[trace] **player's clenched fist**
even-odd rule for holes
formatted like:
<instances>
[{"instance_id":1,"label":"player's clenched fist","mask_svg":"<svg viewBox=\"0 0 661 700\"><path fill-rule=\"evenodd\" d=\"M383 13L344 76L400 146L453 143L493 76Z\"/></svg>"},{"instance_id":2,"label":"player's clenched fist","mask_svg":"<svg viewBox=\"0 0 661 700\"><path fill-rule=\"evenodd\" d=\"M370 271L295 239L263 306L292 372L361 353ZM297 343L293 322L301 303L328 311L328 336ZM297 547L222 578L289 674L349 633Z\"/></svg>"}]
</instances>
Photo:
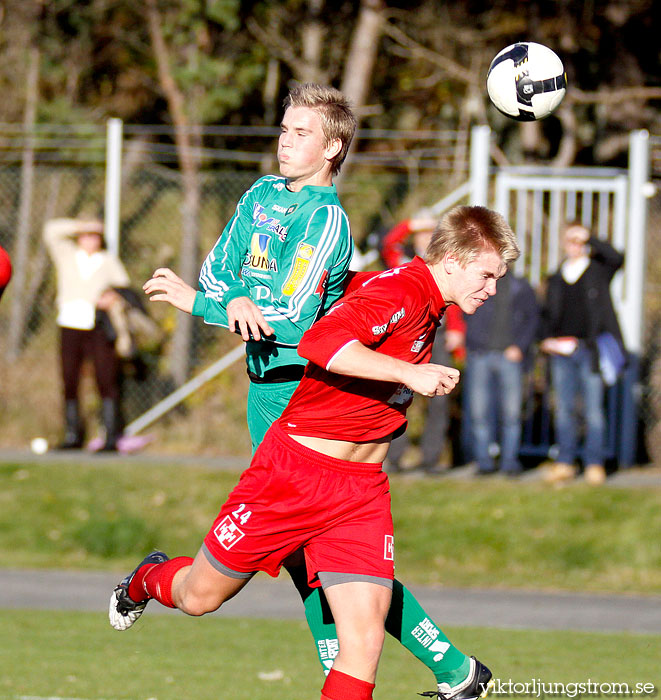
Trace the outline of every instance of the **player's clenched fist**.
<instances>
[{"instance_id":1,"label":"player's clenched fist","mask_svg":"<svg viewBox=\"0 0 661 700\"><path fill-rule=\"evenodd\" d=\"M227 306L228 326L232 329L241 334L243 340L247 341L251 339L260 340L262 335L269 336L274 333L273 329L264 318L262 312L250 298L246 296L244 297L238 297L230 301Z\"/></svg>"},{"instance_id":2,"label":"player's clenched fist","mask_svg":"<svg viewBox=\"0 0 661 700\"><path fill-rule=\"evenodd\" d=\"M459 381L460 373L456 368L448 367L442 365L430 364L415 365L411 364L409 367L409 373L404 383L415 392L428 397L447 394L451 392Z\"/></svg>"}]
</instances>

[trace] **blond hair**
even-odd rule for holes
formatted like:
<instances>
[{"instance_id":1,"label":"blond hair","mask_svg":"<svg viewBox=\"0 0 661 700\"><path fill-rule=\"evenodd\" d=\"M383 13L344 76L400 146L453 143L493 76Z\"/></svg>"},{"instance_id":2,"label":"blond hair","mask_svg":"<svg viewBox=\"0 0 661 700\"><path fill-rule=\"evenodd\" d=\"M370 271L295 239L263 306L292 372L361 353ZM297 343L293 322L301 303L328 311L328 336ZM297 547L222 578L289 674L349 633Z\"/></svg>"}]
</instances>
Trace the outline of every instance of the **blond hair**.
<instances>
[{"instance_id":1,"label":"blond hair","mask_svg":"<svg viewBox=\"0 0 661 700\"><path fill-rule=\"evenodd\" d=\"M326 146L338 138L342 143L342 149L331 161L331 171L333 175L337 174L346 157L357 126L356 119L348 101L340 91L334 88L313 83L305 83L293 87L284 101L285 109L289 107L307 107L315 110L320 116L323 134L326 140Z\"/></svg>"},{"instance_id":2,"label":"blond hair","mask_svg":"<svg viewBox=\"0 0 661 700\"><path fill-rule=\"evenodd\" d=\"M590 229L586 226L579 220L574 220L565 224L562 230L562 238L565 239L567 238L570 231L574 229L577 229L587 234L589 238L590 233Z\"/></svg>"},{"instance_id":3,"label":"blond hair","mask_svg":"<svg viewBox=\"0 0 661 700\"><path fill-rule=\"evenodd\" d=\"M463 267L469 264L485 249L492 249L499 255L505 264L509 265L519 257L520 252L515 235L506 221L499 213L482 206L458 206L446 213L441 219L424 254L425 261L430 264L438 263L447 253L452 253Z\"/></svg>"}]
</instances>

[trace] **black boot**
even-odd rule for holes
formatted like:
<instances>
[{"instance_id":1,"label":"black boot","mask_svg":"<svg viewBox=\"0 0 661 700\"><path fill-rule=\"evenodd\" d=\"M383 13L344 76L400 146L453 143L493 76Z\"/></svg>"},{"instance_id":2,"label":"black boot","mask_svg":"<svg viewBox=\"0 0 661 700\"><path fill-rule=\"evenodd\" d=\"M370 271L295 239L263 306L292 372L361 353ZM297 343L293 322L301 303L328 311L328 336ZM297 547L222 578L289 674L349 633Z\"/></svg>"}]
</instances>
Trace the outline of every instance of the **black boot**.
<instances>
[{"instance_id":1,"label":"black boot","mask_svg":"<svg viewBox=\"0 0 661 700\"><path fill-rule=\"evenodd\" d=\"M84 440L84 432L82 423L80 417L79 406L77 400L65 400L65 436L63 441L55 448L60 450L71 449L79 449L83 446Z\"/></svg>"},{"instance_id":2,"label":"black boot","mask_svg":"<svg viewBox=\"0 0 661 700\"><path fill-rule=\"evenodd\" d=\"M114 399L104 398L102 401L102 420L105 430L105 442L99 451L104 452L113 451L117 451L117 441L120 435L119 418L119 408L118 401Z\"/></svg>"}]
</instances>

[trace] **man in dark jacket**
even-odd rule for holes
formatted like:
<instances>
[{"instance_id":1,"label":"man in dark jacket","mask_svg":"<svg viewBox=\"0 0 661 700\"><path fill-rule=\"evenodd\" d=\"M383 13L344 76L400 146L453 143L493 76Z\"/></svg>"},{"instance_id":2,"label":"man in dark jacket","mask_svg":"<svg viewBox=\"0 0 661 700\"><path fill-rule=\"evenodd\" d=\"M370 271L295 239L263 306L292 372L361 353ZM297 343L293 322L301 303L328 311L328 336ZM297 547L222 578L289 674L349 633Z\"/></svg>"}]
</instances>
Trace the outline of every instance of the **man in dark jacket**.
<instances>
[{"instance_id":1,"label":"man in dark jacket","mask_svg":"<svg viewBox=\"0 0 661 700\"><path fill-rule=\"evenodd\" d=\"M500 452L500 471L510 476L518 475L522 469L518 457L521 439L521 413L524 369L529 352L537 333L539 310L534 291L526 279L509 274L500 281L498 294L490 298L471 316L466 316L466 387L471 425L472 447L480 476L498 471L493 457ZM500 436L497 435L496 425L500 425Z\"/></svg>"},{"instance_id":2,"label":"man in dark jacket","mask_svg":"<svg viewBox=\"0 0 661 700\"><path fill-rule=\"evenodd\" d=\"M608 243L590 235L589 230L578 221L568 225L564 233L563 242L565 257L557 272L549 278L544 311L541 349L550 355L553 391L555 399L554 420L558 456L548 473L548 481L572 480L576 472L575 462L579 454L578 444L579 424L577 393L582 397L585 427L585 438L581 454L585 468L585 478L588 483L602 484L606 477L604 466L605 419L604 404L604 384L600 371L597 338L607 332L623 350L622 337L610 293L610 283L617 270L623 265L624 257Z\"/></svg>"}]
</instances>

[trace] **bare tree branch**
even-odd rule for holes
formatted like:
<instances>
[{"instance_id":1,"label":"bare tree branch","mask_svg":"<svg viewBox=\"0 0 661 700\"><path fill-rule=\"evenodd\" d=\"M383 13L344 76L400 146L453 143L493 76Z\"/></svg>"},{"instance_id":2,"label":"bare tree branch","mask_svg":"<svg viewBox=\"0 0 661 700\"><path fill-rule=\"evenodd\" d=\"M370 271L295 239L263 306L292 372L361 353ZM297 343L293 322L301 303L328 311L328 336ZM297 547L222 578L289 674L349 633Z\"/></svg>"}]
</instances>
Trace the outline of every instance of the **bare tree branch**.
<instances>
[{"instance_id":1,"label":"bare tree branch","mask_svg":"<svg viewBox=\"0 0 661 700\"><path fill-rule=\"evenodd\" d=\"M249 17L246 22L246 25L251 34L266 47L269 53L288 65L293 72L294 67L298 67L302 58L294 50L291 44L282 38L282 34L272 27L264 28L253 18Z\"/></svg>"},{"instance_id":2,"label":"bare tree branch","mask_svg":"<svg viewBox=\"0 0 661 700\"><path fill-rule=\"evenodd\" d=\"M169 52L162 31L162 20L155 0L146 0L146 11L149 33L156 60L160 85L168 104L175 128L175 135L181 159L181 165L184 172L194 170L195 166L192 160L192 145L190 137L189 122L186 110L184 97L176 83L171 69Z\"/></svg>"},{"instance_id":3,"label":"bare tree branch","mask_svg":"<svg viewBox=\"0 0 661 700\"><path fill-rule=\"evenodd\" d=\"M379 43L384 23L383 14L384 5L383 0L362 0L359 13L358 19L354 27L344 67L341 89L353 106L358 122L365 116L364 107L373 82L373 75ZM350 147L345 164L345 168L334 180L339 189L346 174L346 166L351 159L352 155L355 150L357 142L355 138Z\"/></svg>"},{"instance_id":4,"label":"bare tree branch","mask_svg":"<svg viewBox=\"0 0 661 700\"><path fill-rule=\"evenodd\" d=\"M629 132L614 134L603 139L595 145L595 158L601 162L607 162L611 160L621 153L626 152L629 146Z\"/></svg>"},{"instance_id":5,"label":"bare tree branch","mask_svg":"<svg viewBox=\"0 0 661 700\"><path fill-rule=\"evenodd\" d=\"M308 17L301 27L301 37L302 53L305 65L311 69L311 74L310 78L314 81L320 72L322 48L325 28L321 20L321 14L323 7L323 0L308 0Z\"/></svg>"},{"instance_id":6,"label":"bare tree branch","mask_svg":"<svg viewBox=\"0 0 661 700\"><path fill-rule=\"evenodd\" d=\"M303 56L296 52L292 44L283 38L282 34L273 25L265 29L252 18L248 18L246 25L250 33L261 43L266 47L271 55L287 65L296 79L302 82L317 82L324 83L328 82L328 76L320 67L307 62Z\"/></svg>"},{"instance_id":7,"label":"bare tree branch","mask_svg":"<svg viewBox=\"0 0 661 700\"><path fill-rule=\"evenodd\" d=\"M35 139L33 134L39 98L39 82L41 54L36 44L29 47L27 56L28 62L27 70L23 127L26 139L22 154L21 181L16 243L14 250L14 296L12 300L8 352L10 361L14 362L18 359L26 325L28 309L25 291L28 281L29 238L32 215L34 182L35 177L34 160Z\"/></svg>"},{"instance_id":8,"label":"bare tree branch","mask_svg":"<svg viewBox=\"0 0 661 700\"><path fill-rule=\"evenodd\" d=\"M587 92L574 87L569 87L566 102L577 104L610 104L624 102L630 100L639 100L646 101L654 99L661 99L661 87L632 86L628 87L608 89L601 89L597 91Z\"/></svg>"},{"instance_id":9,"label":"bare tree branch","mask_svg":"<svg viewBox=\"0 0 661 700\"><path fill-rule=\"evenodd\" d=\"M507 166L511 164L509 160L503 150L492 140L490 143L490 154L495 163L499 166Z\"/></svg>"},{"instance_id":10,"label":"bare tree branch","mask_svg":"<svg viewBox=\"0 0 661 700\"><path fill-rule=\"evenodd\" d=\"M146 12L148 28L156 60L160 85L166 98L175 129L175 140L179 163L181 168L184 194L182 208L182 232L179 275L191 285L197 277L197 252L199 237L199 220L200 190L198 174L198 162L194 153L193 135L190 129L185 97L175 80L170 63L170 53L162 31L162 20L156 0L146 0ZM178 314L172 349L172 374L177 384L181 385L187 379L190 365L190 350L192 339L192 317L188 314Z\"/></svg>"},{"instance_id":11,"label":"bare tree branch","mask_svg":"<svg viewBox=\"0 0 661 700\"><path fill-rule=\"evenodd\" d=\"M477 77L463 66L435 51L429 49L414 40L392 23L385 22L383 26L383 32L402 47L408 50L410 55L421 58L443 69L445 73L458 80L467 84L475 84L477 81Z\"/></svg>"},{"instance_id":12,"label":"bare tree branch","mask_svg":"<svg viewBox=\"0 0 661 700\"><path fill-rule=\"evenodd\" d=\"M578 125L575 111L568 105L563 103L556 113L563 127L562 134L557 153L552 162L552 166L557 167L569 167L574 163L578 147L578 137L577 139Z\"/></svg>"},{"instance_id":13,"label":"bare tree branch","mask_svg":"<svg viewBox=\"0 0 661 700\"><path fill-rule=\"evenodd\" d=\"M380 0L362 0L359 15L353 31L345 65L341 88L343 93L349 98L358 114L366 102L368 92L372 84L374 67L378 50L379 41L384 25L382 14L383 4Z\"/></svg>"}]
</instances>

